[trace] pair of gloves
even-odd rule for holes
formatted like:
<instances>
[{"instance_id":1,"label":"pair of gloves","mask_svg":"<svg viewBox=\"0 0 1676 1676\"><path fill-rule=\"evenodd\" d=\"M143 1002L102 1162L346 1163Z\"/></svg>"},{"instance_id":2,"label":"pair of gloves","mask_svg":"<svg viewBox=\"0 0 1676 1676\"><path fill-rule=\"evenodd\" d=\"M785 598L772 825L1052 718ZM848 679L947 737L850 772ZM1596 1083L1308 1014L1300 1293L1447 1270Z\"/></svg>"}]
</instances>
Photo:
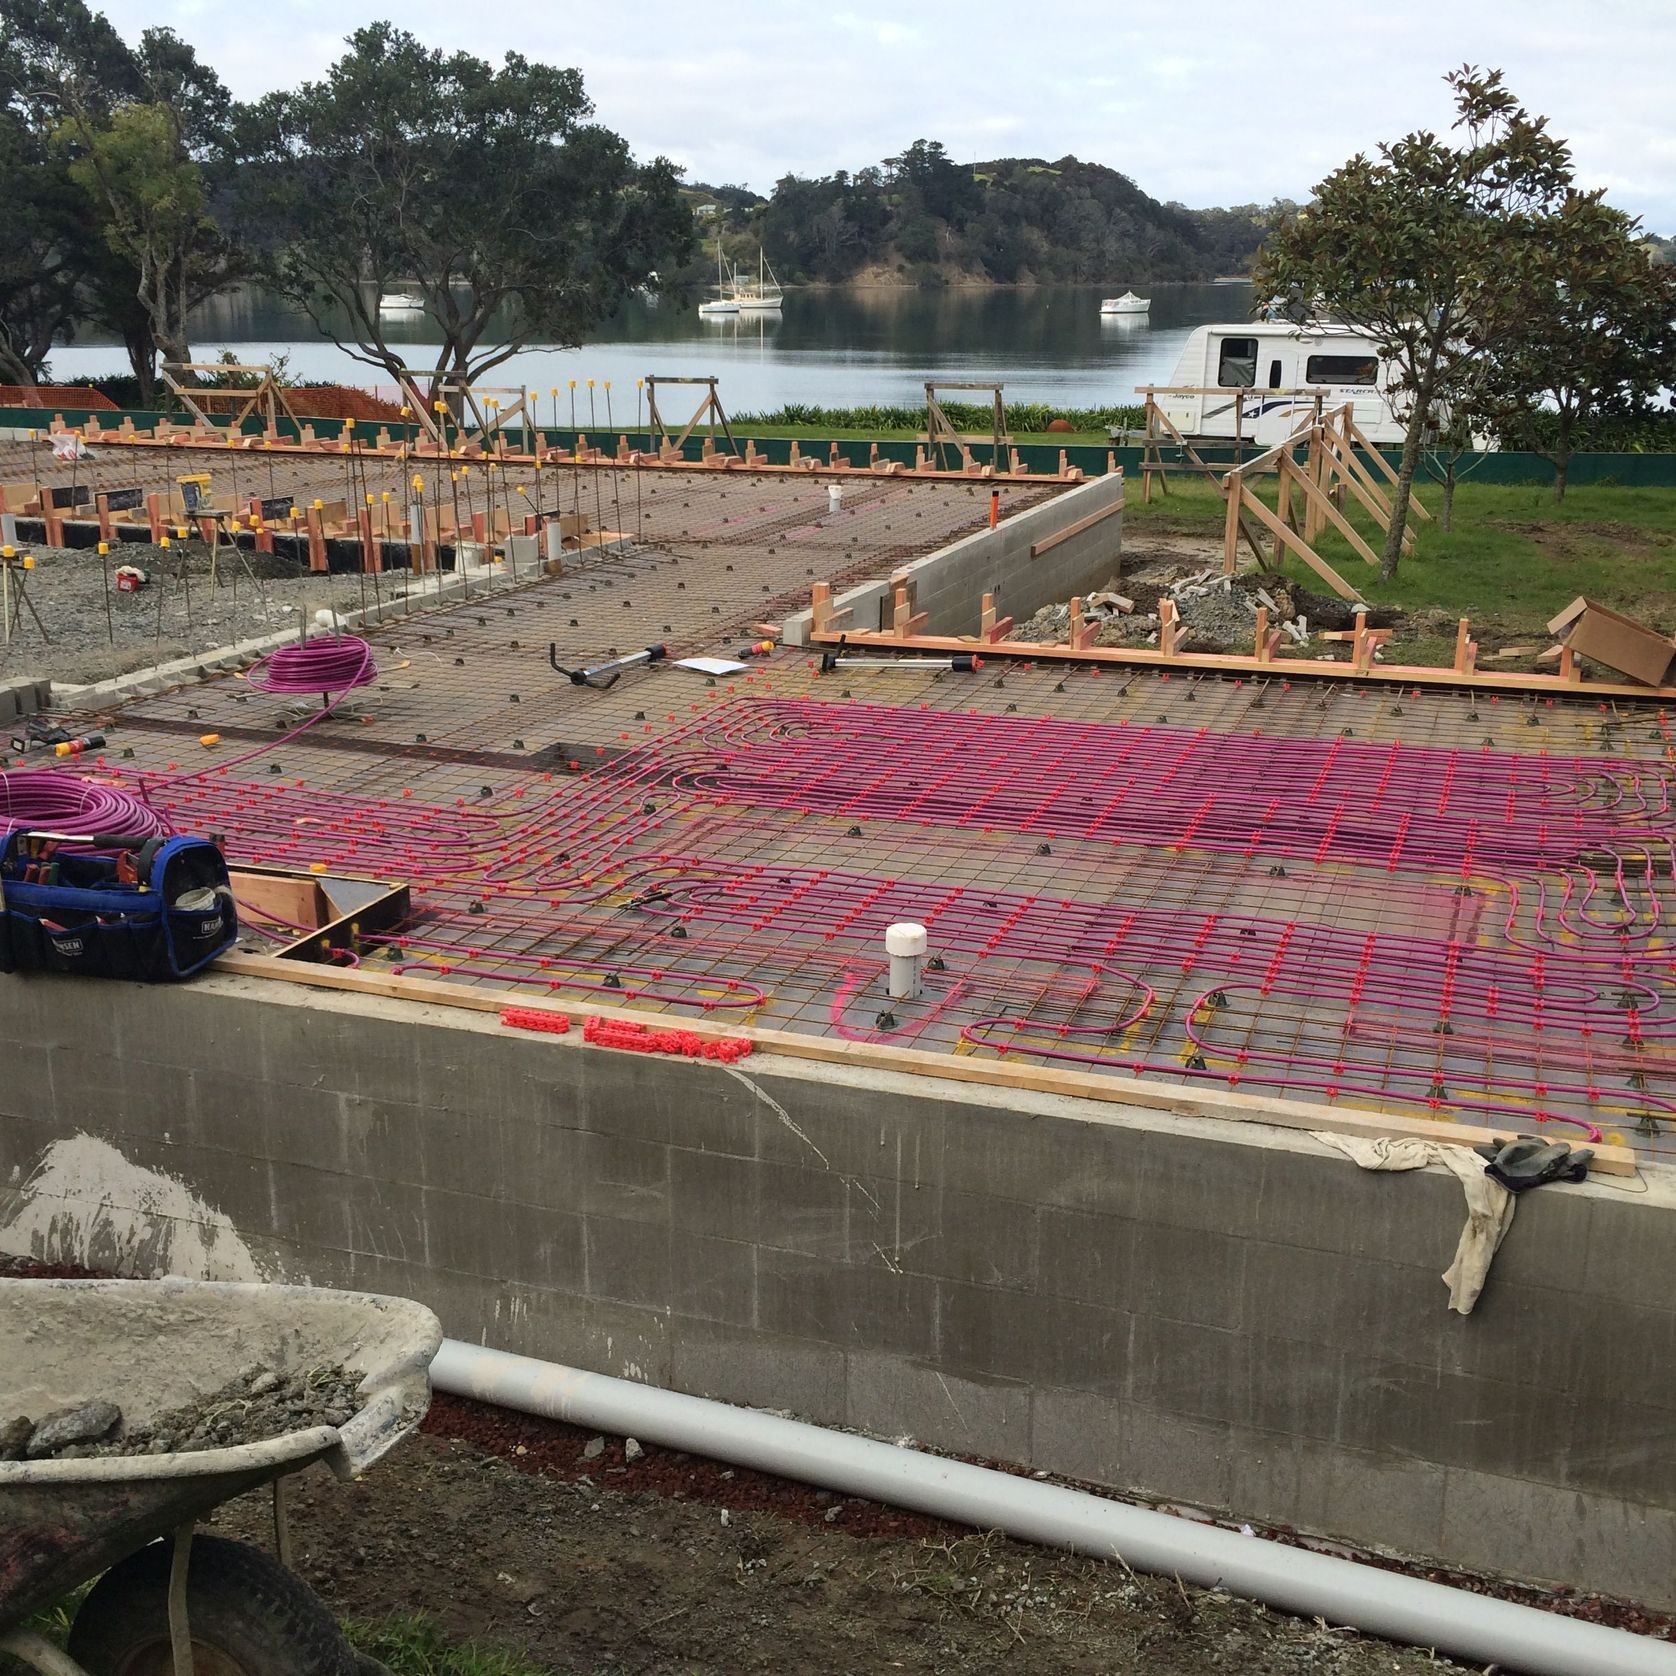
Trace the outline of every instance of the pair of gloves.
<instances>
[{"instance_id":1,"label":"pair of gloves","mask_svg":"<svg viewBox=\"0 0 1676 1676\"><path fill-rule=\"evenodd\" d=\"M1522 1136L1514 1140L1481 1143L1472 1149L1487 1161L1485 1173L1515 1194L1552 1181L1579 1182L1586 1178L1594 1153L1588 1149L1573 1150L1567 1142L1548 1142L1534 1137Z\"/></svg>"}]
</instances>

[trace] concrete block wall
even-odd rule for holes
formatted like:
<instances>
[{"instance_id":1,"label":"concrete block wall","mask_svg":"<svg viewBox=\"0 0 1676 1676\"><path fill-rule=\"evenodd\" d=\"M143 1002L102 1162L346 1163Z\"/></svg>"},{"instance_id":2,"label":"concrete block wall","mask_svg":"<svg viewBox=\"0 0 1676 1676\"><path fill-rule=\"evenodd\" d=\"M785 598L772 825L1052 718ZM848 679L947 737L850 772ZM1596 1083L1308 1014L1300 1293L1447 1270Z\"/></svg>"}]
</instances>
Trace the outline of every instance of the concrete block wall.
<instances>
[{"instance_id":1,"label":"concrete block wall","mask_svg":"<svg viewBox=\"0 0 1676 1676\"><path fill-rule=\"evenodd\" d=\"M1124 478L1116 473L1095 478L1001 522L994 530L983 529L906 564L894 574L908 578L916 612L928 613L927 633L950 635L977 634L984 593L993 594L998 613L1022 620L1039 609L1103 585L1116 575L1120 566L1122 513L1118 510L1032 559L1031 547L1095 514L1123 505ZM893 593L890 578L860 584L834 597L834 606L852 611L846 626L868 633L887 626ZM809 612L788 614L781 627L788 644L808 644Z\"/></svg>"},{"instance_id":2,"label":"concrete block wall","mask_svg":"<svg viewBox=\"0 0 1676 1676\"><path fill-rule=\"evenodd\" d=\"M1476 1314L1449 1314L1442 1281L1465 1211L1452 1176L1367 1174L1307 1135L756 1055L736 1067L607 1052L568 1039L507 1034L488 1016L218 977L176 990L0 978L0 1248L108 1266L252 1272L413 1295L438 1310L450 1335L719 1397L1447 1562L1676 1606L1676 1299L1676 1190L1662 1170L1638 1184L1545 1188L1523 1200Z\"/></svg>"}]
</instances>

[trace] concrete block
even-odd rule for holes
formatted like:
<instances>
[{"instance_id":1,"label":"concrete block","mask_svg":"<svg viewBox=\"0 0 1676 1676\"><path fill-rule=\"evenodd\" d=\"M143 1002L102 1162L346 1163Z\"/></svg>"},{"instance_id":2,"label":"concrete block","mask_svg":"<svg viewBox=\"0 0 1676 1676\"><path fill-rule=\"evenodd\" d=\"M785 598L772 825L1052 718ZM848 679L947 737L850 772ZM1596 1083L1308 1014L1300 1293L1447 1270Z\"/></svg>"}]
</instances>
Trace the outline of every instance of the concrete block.
<instances>
[{"instance_id":1,"label":"concrete block","mask_svg":"<svg viewBox=\"0 0 1676 1676\"><path fill-rule=\"evenodd\" d=\"M1343 1350L1321 1345L1301 1345L1291 1341L1255 1336L1250 1338L1249 1383L1246 1389L1245 1412L1236 1418L1266 1432L1292 1435L1321 1445L1335 1441L1341 1432L1340 1411L1344 1396L1346 1354Z\"/></svg>"},{"instance_id":2,"label":"concrete block","mask_svg":"<svg viewBox=\"0 0 1676 1676\"><path fill-rule=\"evenodd\" d=\"M1676 1270L1676 1216L1667 1205L1643 1203L1620 1193L1605 1201L1603 1189L1591 1200L1582 1288L1589 1297L1614 1297L1630 1304L1659 1307L1671 1302L1669 1275Z\"/></svg>"},{"instance_id":3,"label":"concrete block","mask_svg":"<svg viewBox=\"0 0 1676 1676\"><path fill-rule=\"evenodd\" d=\"M430 1187L423 1190L430 1260L440 1268L496 1280L515 1279L539 1288L583 1291L585 1272L581 1216Z\"/></svg>"},{"instance_id":4,"label":"concrete block","mask_svg":"<svg viewBox=\"0 0 1676 1676\"><path fill-rule=\"evenodd\" d=\"M1442 1551L1442 1516L1448 1470L1430 1462L1389 1453L1332 1448L1329 1454L1328 1502L1318 1528L1321 1533L1363 1545L1416 1556L1436 1555Z\"/></svg>"},{"instance_id":5,"label":"concrete block","mask_svg":"<svg viewBox=\"0 0 1676 1676\"><path fill-rule=\"evenodd\" d=\"M757 1226L758 1166L748 1159L698 1152L676 1147L669 1152L670 1221L675 1230L740 1241L752 1240Z\"/></svg>"},{"instance_id":6,"label":"concrete block","mask_svg":"<svg viewBox=\"0 0 1676 1676\"><path fill-rule=\"evenodd\" d=\"M850 1202L850 1258L855 1262L975 1282L980 1285L1029 1289L1035 1284L1037 1265L1036 1208L1012 1200L915 1187L899 1180L856 1178Z\"/></svg>"},{"instance_id":7,"label":"concrete block","mask_svg":"<svg viewBox=\"0 0 1676 1676\"><path fill-rule=\"evenodd\" d=\"M937 1284L940 1365L969 1375L1029 1379L1053 1386L1090 1390L1116 1396L1128 1394L1134 1319L1119 1311L1017 1291L972 1286L945 1279Z\"/></svg>"},{"instance_id":8,"label":"concrete block","mask_svg":"<svg viewBox=\"0 0 1676 1676\"><path fill-rule=\"evenodd\" d=\"M329 1088L247 1086L231 1097L226 1083L207 1083L192 1073L194 1132L205 1146L234 1153L253 1153L275 1162L300 1164L309 1168L345 1172L350 1168L345 1102L351 1097ZM414 1168L407 1180L422 1180L422 1172ZM392 1129L400 1134L399 1121Z\"/></svg>"},{"instance_id":9,"label":"concrete block","mask_svg":"<svg viewBox=\"0 0 1676 1676\"><path fill-rule=\"evenodd\" d=\"M588 1299L548 1291L519 1289L510 1294L518 1303L499 1322L483 1321L476 1331L458 1332L454 1335L494 1343L515 1352L664 1387L670 1383L673 1335L667 1315L620 1303Z\"/></svg>"},{"instance_id":10,"label":"concrete block","mask_svg":"<svg viewBox=\"0 0 1676 1676\"><path fill-rule=\"evenodd\" d=\"M0 1114L56 1122L56 1103L53 1081L54 1053L44 1044L25 1041L7 1040L3 1050L5 1073L0 1079ZM8 980L0 979L0 984L9 988Z\"/></svg>"},{"instance_id":11,"label":"concrete block","mask_svg":"<svg viewBox=\"0 0 1676 1676\"><path fill-rule=\"evenodd\" d=\"M826 1170L769 1165L746 1159L694 1152L679 1147L671 1149L670 1174L673 1225L678 1229L842 1260L848 1256L848 1183L841 1177Z\"/></svg>"},{"instance_id":12,"label":"concrete block","mask_svg":"<svg viewBox=\"0 0 1676 1676\"><path fill-rule=\"evenodd\" d=\"M1259 1216L1249 1231L1264 1240L1441 1272L1452 1256L1466 1212L1459 1182L1442 1170L1393 1173L1364 1172L1342 1155L1310 1152L1287 1144L1266 1149Z\"/></svg>"},{"instance_id":13,"label":"concrete block","mask_svg":"<svg viewBox=\"0 0 1676 1676\"><path fill-rule=\"evenodd\" d=\"M226 1184L232 1172L224 1171L214 1179L217 1198L239 1228L254 1227L303 1250L323 1253L348 1251L350 1244L346 1177L337 1172L294 1164L268 1162L261 1167L269 1188L270 1215L262 1219L226 1200Z\"/></svg>"},{"instance_id":14,"label":"concrete block","mask_svg":"<svg viewBox=\"0 0 1676 1676\"><path fill-rule=\"evenodd\" d=\"M1624 1303L1611 1310L1592 1309L1582 1300L1566 1294L1548 1295L1564 1307L1553 1310L1549 1317L1555 1330L1569 1330L1575 1345L1574 1377L1567 1387L1577 1391L1589 1406L1618 1402L1676 1411L1676 1388L1671 1375L1676 1366L1676 1312ZM1543 1384L1559 1383L1544 1377Z\"/></svg>"},{"instance_id":15,"label":"concrete block","mask_svg":"<svg viewBox=\"0 0 1676 1676\"><path fill-rule=\"evenodd\" d=\"M257 1048L249 1067L267 1083L332 1089L337 1092L360 1092L357 1064L361 1026L371 1023L376 1037L379 1023L343 1012L296 1004L283 997L276 997L277 1004L262 1011L257 1018ZM422 1090L391 1085L372 1092L379 1097L422 1097ZM384 1027L393 1031L399 1028L391 1022Z\"/></svg>"},{"instance_id":16,"label":"concrete block","mask_svg":"<svg viewBox=\"0 0 1676 1676\"><path fill-rule=\"evenodd\" d=\"M1493 1290L1504 1284L1567 1291L1585 1290L1588 1285L1591 1230L1598 1220L1612 1220L1622 1211L1634 1212L1641 1208L1625 1201L1621 1191L1557 1184L1552 1191L1521 1196L1514 1220L1496 1255L1489 1288Z\"/></svg>"},{"instance_id":17,"label":"concrete block","mask_svg":"<svg viewBox=\"0 0 1676 1676\"><path fill-rule=\"evenodd\" d=\"M1330 1512L1333 1446L1247 1426L1234 1426L1229 1455L1228 1505L1235 1517L1258 1523L1277 1523L1312 1531L1324 1529Z\"/></svg>"},{"instance_id":18,"label":"concrete block","mask_svg":"<svg viewBox=\"0 0 1676 1676\"><path fill-rule=\"evenodd\" d=\"M770 1332L851 1347L865 1346L879 1351L930 1359L936 1351L937 1283L926 1277L844 1266L784 1250L764 1247L757 1250L757 1325Z\"/></svg>"},{"instance_id":19,"label":"concrete block","mask_svg":"<svg viewBox=\"0 0 1676 1676\"><path fill-rule=\"evenodd\" d=\"M839 1173L921 1185L938 1180L942 1166L946 1127L967 1109L957 1103L919 1095L883 1100L858 1098L858 1090L846 1083L803 1076L752 1073L753 1082L780 1110L757 1099L756 1155L767 1161L806 1167L823 1164Z\"/></svg>"},{"instance_id":20,"label":"concrete block","mask_svg":"<svg viewBox=\"0 0 1676 1676\"><path fill-rule=\"evenodd\" d=\"M714 1066L665 1061L673 1076L686 1084L678 1110L671 1119L670 1140L685 1148L745 1158L756 1157L759 1119L767 1108L752 1086Z\"/></svg>"},{"instance_id":21,"label":"concrete block","mask_svg":"<svg viewBox=\"0 0 1676 1676\"><path fill-rule=\"evenodd\" d=\"M1469 1469L1452 1469L1446 1472L1439 1555L1457 1565L1504 1573L1531 1581L1599 1591L1668 1611L1676 1601L1676 1517L1671 1512Z\"/></svg>"},{"instance_id":22,"label":"concrete block","mask_svg":"<svg viewBox=\"0 0 1676 1676\"><path fill-rule=\"evenodd\" d=\"M1113 1122L1102 1125L1091 1165L1066 1172L1047 1185L1049 1201L1064 1208L1223 1234L1261 1236L1265 1223L1269 1146L1233 1131L1211 1138L1191 1132L1162 1130Z\"/></svg>"},{"instance_id":23,"label":"concrete block","mask_svg":"<svg viewBox=\"0 0 1676 1676\"><path fill-rule=\"evenodd\" d=\"M1228 1235L1106 1216L1090 1216L1048 1208L1042 1211L1043 1290L1128 1311L1228 1327L1239 1324L1242 1313L1242 1287L1247 1242Z\"/></svg>"},{"instance_id":24,"label":"concrete block","mask_svg":"<svg viewBox=\"0 0 1676 1676\"><path fill-rule=\"evenodd\" d=\"M1026 1203L1075 1203L1082 1183L1121 1172L1125 1168L1134 1132L1120 1126L1039 1116L1003 1107L962 1106L949 1112L941 1175L944 1189L1011 1198Z\"/></svg>"},{"instance_id":25,"label":"concrete block","mask_svg":"<svg viewBox=\"0 0 1676 1676\"><path fill-rule=\"evenodd\" d=\"M343 1248L351 1254L396 1262L408 1268L426 1268L432 1261L426 1193L421 1186L382 1181L365 1174L337 1177L332 1185L342 1200L345 1230Z\"/></svg>"},{"instance_id":26,"label":"concrete block","mask_svg":"<svg viewBox=\"0 0 1676 1676\"><path fill-rule=\"evenodd\" d=\"M1030 1460L1039 1468L1087 1483L1103 1486L1127 1486L1129 1479L1127 1416L1129 1406L1120 1398L1090 1392L1037 1387L1032 1392Z\"/></svg>"},{"instance_id":27,"label":"concrete block","mask_svg":"<svg viewBox=\"0 0 1676 1676\"><path fill-rule=\"evenodd\" d=\"M1218 1422L1247 1421L1252 1413L1254 1342L1244 1334L1156 1317L1135 1317L1130 1395L1140 1407Z\"/></svg>"},{"instance_id":28,"label":"concrete block","mask_svg":"<svg viewBox=\"0 0 1676 1676\"><path fill-rule=\"evenodd\" d=\"M838 1347L771 1335L722 1323L681 1320L676 1324L672 1355L673 1387L691 1394L748 1406L782 1411L823 1424L842 1424L846 1410L847 1363L845 1353Z\"/></svg>"},{"instance_id":29,"label":"concrete block","mask_svg":"<svg viewBox=\"0 0 1676 1676\"><path fill-rule=\"evenodd\" d=\"M1632 1393L1619 1387L1643 1371L1652 1375L1653 1361L1640 1362L1629 1347L1630 1337L1619 1325L1621 1313L1633 1313L1630 1306L1601 1309L1599 1300L1586 1300L1577 1293L1511 1282L1501 1274L1499 1253L1484 1293L1470 1317L1448 1316L1440 1331L1439 1365L1444 1371L1542 1387L1556 1392L1587 1393L1596 1398ZM1665 1313L1657 1310L1646 1326L1658 1345L1666 1342L1656 1318Z\"/></svg>"},{"instance_id":30,"label":"concrete block","mask_svg":"<svg viewBox=\"0 0 1676 1676\"><path fill-rule=\"evenodd\" d=\"M910 1438L921 1444L994 1459L1030 1459L1030 1388L1024 1381L970 1380L910 1359L855 1349L849 1353L846 1424L856 1429L886 1439Z\"/></svg>"},{"instance_id":31,"label":"concrete block","mask_svg":"<svg viewBox=\"0 0 1676 1676\"><path fill-rule=\"evenodd\" d=\"M577 1174L573 1187L585 1212L635 1222L668 1224L671 1212L669 1147L612 1135L585 1133L578 1140Z\"/></svg>"},{"instance_id":32,"label":"concrete block","mask_svg":"<svg viewBox=\"0 0 1676 1676\"><path fill-rule=\"evenodd\" d=\"M637 1221L625 1221L602 1215L591 1215L583 1218L586 1273L585 1289L590 1297L631 1303L650 1308L670 1306L672 1283L670 1239L666 1230Z\"/></svg>"},{"instance_id":33,"label":"concrete block","mask_svg":"<svg viewBox=\"0 0 1676 1676\"><path fill-rule=\"evenodd\" d=\"M727 1323L742 1327L755 1327L758 1319L757 1294L758 1248L747 1242L715 1239L689 1232L672 1232L666 1236L671 1270L668 1306L677 1317Z\"/></svg>"},{"instance_id":34,"label":"concrete block","mask_svg":"<svg viewBox=\"0 0 1676 1676\"><path fill-rule=\"evenodd\" d=\"M1565 1442L1571 1433L1577 1406L1574 1398L1533 1387L1413 1367L1351 1352L1345 1355L1337 1441L1351 1447L1384 1450L1450 1465L1557 1480Z\"/></svg>"},{"instance_id":35,"label":"concrete block","mask_svg":"<svg viewBox=\"0 0 1676 1676\"><path fill-rule=\"evenodd\" d=\"M1250 1240L1244 1244L1242 1321L1262 1336L1339 1348L1351 1344L1392 1359L1437 1367L1445 1344L1463 1319L1448 1311L1448 1290L1439 1278L1453 1250L1456 1233L1434 1271L1282 1242Z\"/></svg>"},{"instance_id":36,"label":"concrete block","mask_svg":"<svg viewBox=\"0 0 1676 1676\"><path fill-rule=\"evenodd\" d=\"M190 1074L184 1067L138 1059L123 1059L96 1051L76 1051L65 1046L52 1054L51 1069L54 1112L59 1121L72 1129L95 1130L106 1133L150 1134L163 1126L169 1113L190 1111L192 1096Z\"/></svg>"},{"instance_id":37,"label":"concrete block","mask_svg":"<svg viewBox=\"0 0 1676 1676\"><path fill-rule=\"evenodd\" d=\"M1118 1483L1121 1488L1214 1511L1226 1510L1230 1505L1235 1430L1229 1425L1206 1422L1145 1407L1130 1407L1127 1412L1125 1454Z\"/></svg>"},{"instance_id":38,"label":"concrete block","mask_svg":"<svg viewBox=\"0 0 1676 1676\"><path fill-rule=\"evenodd\" d=\"M541 1115L546 1123L663 1144L671 1143L709 1071L717 1081L729 1081L721 1071L689 1062L639 1054L590 1052L578 1046L552 1058L554 1074L562 1079L540 1090Z\"/></svg>"},{"instance_id":39,"label":"concrete block","mask_svg":"<svg viewBox=\"0 0 1676 1676\"><path fill-rule=\"evenodd\" d=\"M1532 1469L1524 1475L1606 1496L1676 1509L1676 1413L1667 1403L1656 1407L1625 1400L1610 1399L1577 1405L1568 1440L1543 1438L1549 1448L1533 1452ZM1558 1471L1551 1470L1555 1455L1560 1457Z\"/></svg>"}]
</instances>

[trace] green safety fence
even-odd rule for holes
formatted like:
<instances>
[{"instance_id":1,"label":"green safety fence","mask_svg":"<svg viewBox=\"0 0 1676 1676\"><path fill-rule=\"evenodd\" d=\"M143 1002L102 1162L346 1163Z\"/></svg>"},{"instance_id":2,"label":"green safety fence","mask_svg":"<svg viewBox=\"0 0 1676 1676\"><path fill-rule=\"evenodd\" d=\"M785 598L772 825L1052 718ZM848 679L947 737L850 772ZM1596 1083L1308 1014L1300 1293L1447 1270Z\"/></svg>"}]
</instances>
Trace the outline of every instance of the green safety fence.
<instances>
[{"instance_id":1,"label":"green safety fence","mask_svg":"<svg viewBox=\"0 0 1676 1676\"><path fill-rule=\"evenodd\" d=\"M1572 458L1568 473L1570 486L1607 485L1623 487L1676 488L1676 453L1579 453ZM1091 476L1103 473L1111 460L1131 476L1140 471L1143 450L1135 446L1110 449L1088 444L1019 443L1015 447L1021 461L1037 474L1054 472L1063 453L1067 464ZM102 427L117 428L126 417L144 431L172 418L159 411L61 408L0 408L0 434L35 431L44 436L54 416L75 428L95 417ZM1550 461L1528 451L1465 455L1456 465L1459 481L1490 485L1551 485L1554 473ZM800 437L795 439L803 459L828 460L834 450L851 467L866 467L872 457L913 466L920 443L902 438L867 440ZM307 420L318 441L339 441L349 431L370 442L382 428L395 440L414 440L418 428L398 421L345 421L321 418ZM541 426L537 432L545 446L571 449L579 435L587 435L592 444L612 451L619 436L626 436L631 447L651 452L656 440L646 431L620 427L611 433ZM788 464L793 438L752 436L748 427L735 424L732 432L740 446L753 439L758 456L771 464ZM1207 463L1220 468L1235 463L1232 449L1212 445L1198 450ZM684 458L700 458L705 433L696 432L684 446ZM511 445L523 449L526 437L520 428L507 427ZM244 423L243 434L260 435L262 422L253 416ZM989 464L991 450L978 443L972 452L980 464ZM298 430L282 418L278 433L294 440ZM1162 458L1171 463L1182 460L1181 450L1165 449ZM1395 466L1396 452L1382 451Z\"/></svg>"}]
</instances>

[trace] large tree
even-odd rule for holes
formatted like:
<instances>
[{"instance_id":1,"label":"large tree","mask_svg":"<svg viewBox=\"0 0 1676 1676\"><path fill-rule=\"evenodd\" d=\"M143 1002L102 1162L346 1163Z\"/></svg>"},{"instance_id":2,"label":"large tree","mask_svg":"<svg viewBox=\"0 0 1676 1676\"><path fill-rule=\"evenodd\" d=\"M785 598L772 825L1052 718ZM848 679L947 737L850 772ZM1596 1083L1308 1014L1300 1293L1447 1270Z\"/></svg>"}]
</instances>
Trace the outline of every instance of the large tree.
<instances>
[{"instance_id":1,"label":"large tree","mask_svg":"<svg viewBox=\"0 0 1676 1676\"><path fill-rule=\"evenodd\" d=\"M5 226L0 242L0 381L31 386L41 377L52 342L69 334L81 316L86 301L82 285L88 248L81 196L62 164L50 156L43 138L11 106L0 106L0 202L5 204Z\"/></svg>"},{"instance_id":2,"label":"large tree","mask_svg":"<svg viewBox=\"0 0 1676 1676\"><path fill-rule=\"evenodd\" d=\"M199 62L192 48L167 29L147 29L132 49L84 0L0 0L0 70L12 109L25 114L35 133L50 136L53 158L62 164L85 198L89 224L99 231L112 260L96 280L107 295L120 274L131 284L146 329L124 334L143 384L149 381L153 348L174 361L191 359L187 320L190 310L244 274L245 259L211 214L211 201L226 179L230 98L213 70Z\"/></svg>"},{"instance_id":3,"label":"large tree","mask_svg":"<svg viewBox=\"0 0 1676 1676\"><path fill-rule=\"evenodd\" d=\"M500 69L464 52L446 56L387 22L358 29L325 80L271 96L242 115L247 157L237 198L246 227L267 240L272 274L334 340L359 359L397 376L409 346L389 339L378 308L381 292L416 288L443 338L432 376L476 381L533 341L573 346L633 288L686 259L692 240L691 216L677 189L677 170L665 159L637 165L621 137L592 121L580 74L507 54Z\"/></svg>"},{"instance_id":4,"label":"large tree","mask_svg":"<svg viewBox=\"0 0 1676 1676\"><path fill-rule=\"evenodd\" d=\"M1505 88L1500 71L1481 72L1469 66L1448 75L1458 111L1453 140L1423 130L1379 147L1377 157L1357 155L1316 186L1312 204L1270 236L1260 254L1255 276L1259 295L1289 295L1319 314L1356 325L1378 339L1394 375L1395 392L1406 409L1406 437L1380 573L1388 579L1397 572L1416 470L1426 434L1448 408L1452 393L1472 380L1475 360L1485 352L1490 302L1518 257L1562 205L1572 182L1570 151Z\"/></svg>"},{"instance_id":5,"label":"large tree","mask_svg":"<svg viewBox=\"0 0 1676 1676\"><path fill-rule=\"evenodd\" d=\"M1572 194L1536 239L1527 242L1486 304L1492 351L1487 357L1488 422L1531 446L1554 464L1554 498L1564 499L1571 456L1600 421L1633 416L1676 381L1676 269L1652 264L1639 241L1636 221L1606 204L1598 192Z\"/></svg>"}]
</instances>

